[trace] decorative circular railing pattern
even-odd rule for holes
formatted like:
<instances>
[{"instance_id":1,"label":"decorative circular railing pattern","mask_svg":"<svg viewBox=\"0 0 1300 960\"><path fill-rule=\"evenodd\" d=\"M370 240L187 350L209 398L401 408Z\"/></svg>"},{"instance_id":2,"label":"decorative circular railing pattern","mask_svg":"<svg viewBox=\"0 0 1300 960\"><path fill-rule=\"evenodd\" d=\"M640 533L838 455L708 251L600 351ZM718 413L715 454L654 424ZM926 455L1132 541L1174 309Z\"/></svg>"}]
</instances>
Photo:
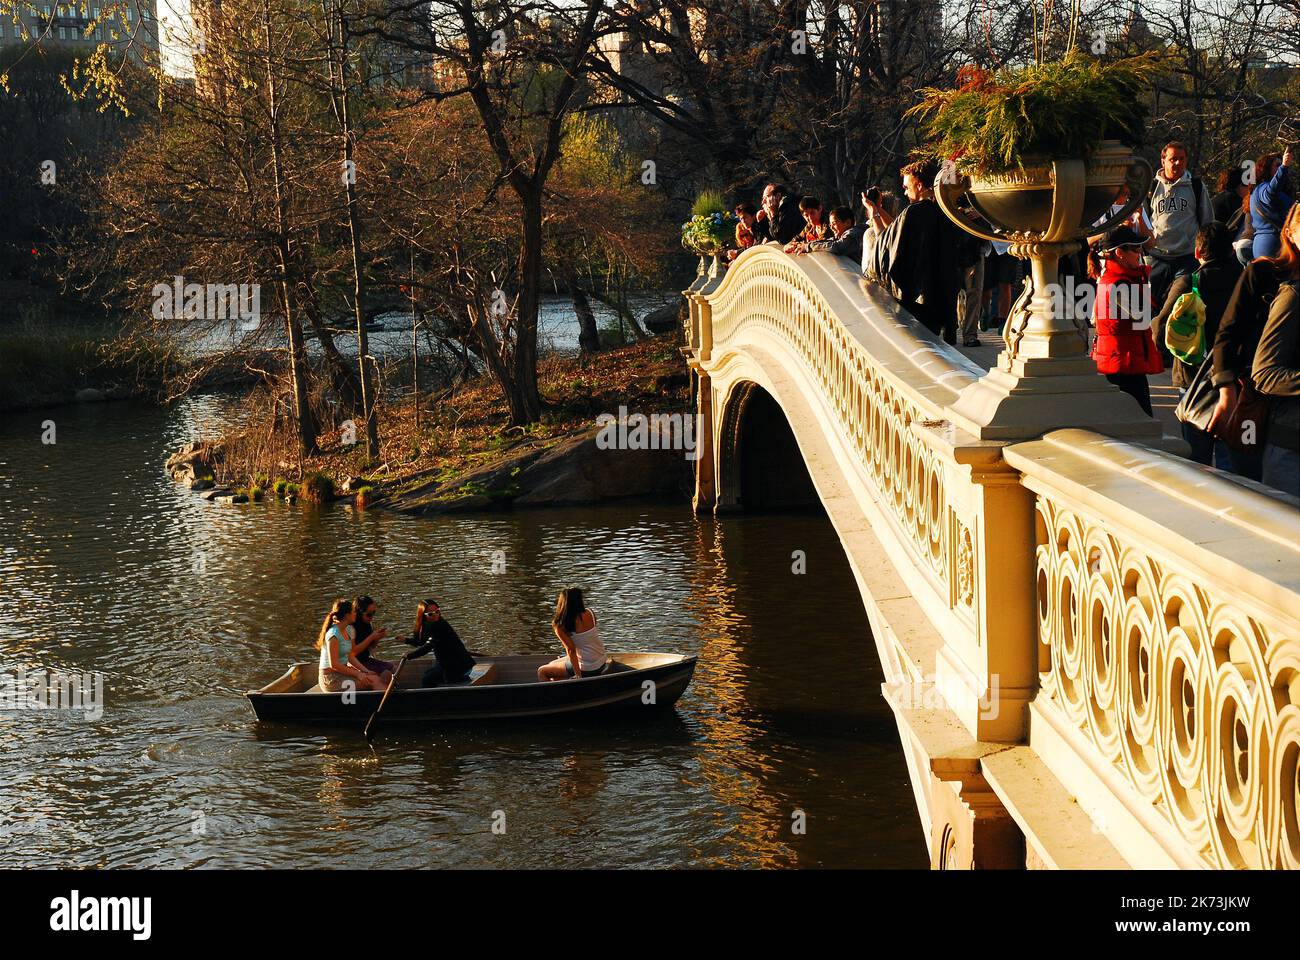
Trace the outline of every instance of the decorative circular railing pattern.
<instances>
[{"instance_id":1,"label":"decorative circular railing pattern","mask_svg":"<svg viewBox=\"0 0 1300 960\"><path fill-rule=\"evenodd\" d=\"M1068 745L1088 763L1103 757L1129 786L1106 777L1080 784L1118 800L1176 861L1228 868L1300 868L1300 592L1293 572L1300 534L1292 508L1199 472L1175 458L1084 431L1067 430L1000 448L1003 482L1017 483L1032 495L1036 532L1034 554L1038 684L1033 705L1078 731ZM958 390L976 379L931 339L896 323L885 306L872 310L872 290L847 290L844 278L767 248L744 254L714 288L702 292L691 341L709 369L723 371L731 356L780 343L783 366L797 365L827 423L856 459L859 476L917 571L982 644L974 611L997 607L989 598L999 585L978 559L989 550L1024 550L1030 497L1006 533L990 526L961 490L944 483L970 483L944 461L935 433L914 429L944 420ZM1027 582L1013 601L1032 620ZM1259 555L1239 546L1259 541ZM1000 663L1014 663L1003 646ZM1153 824L1151 810L1168 825Z\"/></svg>"},{"instance_id":2,"label":"decorative circular railing pattern","mask_svg":"<svg viewBox=\"0 0 1300 960\"><path fill-rule=\"evenodd\" d=\"M1199 854L1208 867L1300 869L1300 635L1244 602L1228 585L1193 579L1159 562L1138 544L1117 536L1104 524L1040 495L1036 520L1038 634L1047 668L1042 678L1043 691Z\"/></svg>"},{"instance_id":3,"label":"decorative circular railing pattern","mask_svg":"<svg viewBox=\"0 0 1300 960\"><path fill-rule=\"evenodd\" d=\"M843 437L856 453L872 486L922 563L947 593L949 602L968 607L974 602L970 568L960 586L957 544L962 544L968 565L972 557L971 532L958 524L947 505L940 463L910 427L913 422L941 419L944 409L889 375L845 328L809 276L792 258L762 252L739 261L732 269L739 272L709 296L714 354L723 353L745 328L765 328L777 337L797 356L820 389L823 403L833 412Z\"/></svg>"}]
</instances>

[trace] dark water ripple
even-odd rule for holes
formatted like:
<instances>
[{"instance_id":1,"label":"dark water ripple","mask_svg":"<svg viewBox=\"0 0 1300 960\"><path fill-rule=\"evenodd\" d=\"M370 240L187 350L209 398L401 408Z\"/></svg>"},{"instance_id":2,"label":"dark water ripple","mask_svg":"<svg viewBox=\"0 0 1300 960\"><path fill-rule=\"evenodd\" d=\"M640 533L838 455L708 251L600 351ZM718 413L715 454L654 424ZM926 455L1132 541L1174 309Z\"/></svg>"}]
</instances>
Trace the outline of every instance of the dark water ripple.
<instances>
[{"instance_id":1,"label":"dark water ripple","mask_svg":"<svg viewBox=\"0 0 1300 960\"><path fill-rule=\"evenodd\" d=\"M226 507L205 503L173 485L161 470L165 454L189 438L210 433L231 411L220 398L201 398L164 412L118 404L12 414L0 422L0 590L10 610L0 622L0 667L103 673L107 699L101 719L38 711L0 712L0 866L214 867L319 866L440 867L925 866L926 856L892 716L879 695L881 678L852 576L827 521L810 516L696 521L682 505L643 505L423 519L336 508L318 513L274 504ZM241 693L274 677L292 660L314 658L310 642L333 595L369 591L381 599L379 622L405 632L420 597L435 595L471 648L490 653L552 651L548 621L556 590L569 582L587 587L611 647L701 654L695 681L675 713L649 723L561 722L440 726L390 722L374 751L354 732L256 724ZM791 574L794 549L807 552L808 575ZM56 421L58 443L39 443L44 420ZM791 833L791 813L806 813L807 834ZM505 551L506 573L490 573L494 551Z\"/></svg>"}]
</instances>

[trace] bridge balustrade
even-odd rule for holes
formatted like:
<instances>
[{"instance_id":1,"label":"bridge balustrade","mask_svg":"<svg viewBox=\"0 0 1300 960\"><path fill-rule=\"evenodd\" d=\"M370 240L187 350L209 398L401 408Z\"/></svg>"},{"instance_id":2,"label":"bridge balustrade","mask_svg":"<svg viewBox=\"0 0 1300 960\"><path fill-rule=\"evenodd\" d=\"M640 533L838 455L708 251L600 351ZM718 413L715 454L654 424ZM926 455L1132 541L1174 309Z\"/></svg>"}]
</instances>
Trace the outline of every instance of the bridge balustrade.
<instances>
[{"instance_id":1,"label":"bridge balustrade","mask_svg":"<svg viewBox=\"0 0 1300 960\"><path fill-rule=\"evenodd\" d=\"M862 591L935 866L1148 866L1293 868L1300 862L1300 504L1215 474L1155 448L1049 422L1036 440L979 440L955 426L949 409L985 371L912 321L886 292L862 279L851 264L827 254L791 258L771 246L747 250L728 271L689 290L688 359L697 376L705 442L697 467L697 509L722 511L744 506L736 471L745 397L755 385L770 393L785 413L823 504L840 535Z\"/></svg>"}]
</instances>

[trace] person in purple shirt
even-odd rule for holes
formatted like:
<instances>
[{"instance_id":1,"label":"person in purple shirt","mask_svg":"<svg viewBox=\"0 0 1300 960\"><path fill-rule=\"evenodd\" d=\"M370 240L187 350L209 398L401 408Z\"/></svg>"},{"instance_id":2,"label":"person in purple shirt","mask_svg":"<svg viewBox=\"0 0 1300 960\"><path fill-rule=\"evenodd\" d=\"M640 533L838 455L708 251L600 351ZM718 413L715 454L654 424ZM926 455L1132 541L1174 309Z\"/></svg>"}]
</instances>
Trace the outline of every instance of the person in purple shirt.
<instances>
[{"instance_id":1,"label":"person in purple shirt","mask_svg":"<svg viewBox=\"0 0 1300 960\"><path fill-rule=\"evenodd\" d=\"M1280 231L1282 224L1295 200L1294 191L1290 183L1289 167L1293 159L1292 148L1288 146L1282 155L1267 154L1259 159L1256 164L1258 182L1251 195L1250 208L1254 235L1252 253L1254 258L1277 256L1281 250Z\"/></svg>"}]
</instances>

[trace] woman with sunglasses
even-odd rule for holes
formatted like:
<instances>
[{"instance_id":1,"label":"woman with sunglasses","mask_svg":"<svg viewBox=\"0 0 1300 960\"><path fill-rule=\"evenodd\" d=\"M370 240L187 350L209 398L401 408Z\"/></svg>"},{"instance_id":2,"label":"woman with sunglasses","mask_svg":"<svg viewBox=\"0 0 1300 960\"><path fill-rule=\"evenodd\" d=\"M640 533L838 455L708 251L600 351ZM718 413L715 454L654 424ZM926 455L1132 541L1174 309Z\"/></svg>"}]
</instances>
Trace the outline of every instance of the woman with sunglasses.
<instances>
[{"instance_id":1,"label":"woman with sunglasses","mask_svg":"<svg viewBox=\"0 0 1300 960\"><path fill-rule=\"evenodd\" d=\"M434 687L444 683L458 683L467 679L476 662L467 650L455 630L441 615L438 604L429 598L418 605L413 635L404 642L418 647L409 655L412 659L432 652L436 660L435 664L424 672L421 687Z\"/></svg>"},{"instance_id":2,"label":"woman with sunglasses","mask_svg":"<svg viewBox=\"0 0 1300 960\"><path fill-rule=\"evenodd\" d=\"M378 641L388 636L387 628L375 629L373 621L377 610L376 602L369 595L362 595L355 600L354 607L357 613L356 621L353 627L355 634L354 653L358 662L366 669L377 674L391 673L395 664L375 657Z\"/></svg>"}]
</instances>

